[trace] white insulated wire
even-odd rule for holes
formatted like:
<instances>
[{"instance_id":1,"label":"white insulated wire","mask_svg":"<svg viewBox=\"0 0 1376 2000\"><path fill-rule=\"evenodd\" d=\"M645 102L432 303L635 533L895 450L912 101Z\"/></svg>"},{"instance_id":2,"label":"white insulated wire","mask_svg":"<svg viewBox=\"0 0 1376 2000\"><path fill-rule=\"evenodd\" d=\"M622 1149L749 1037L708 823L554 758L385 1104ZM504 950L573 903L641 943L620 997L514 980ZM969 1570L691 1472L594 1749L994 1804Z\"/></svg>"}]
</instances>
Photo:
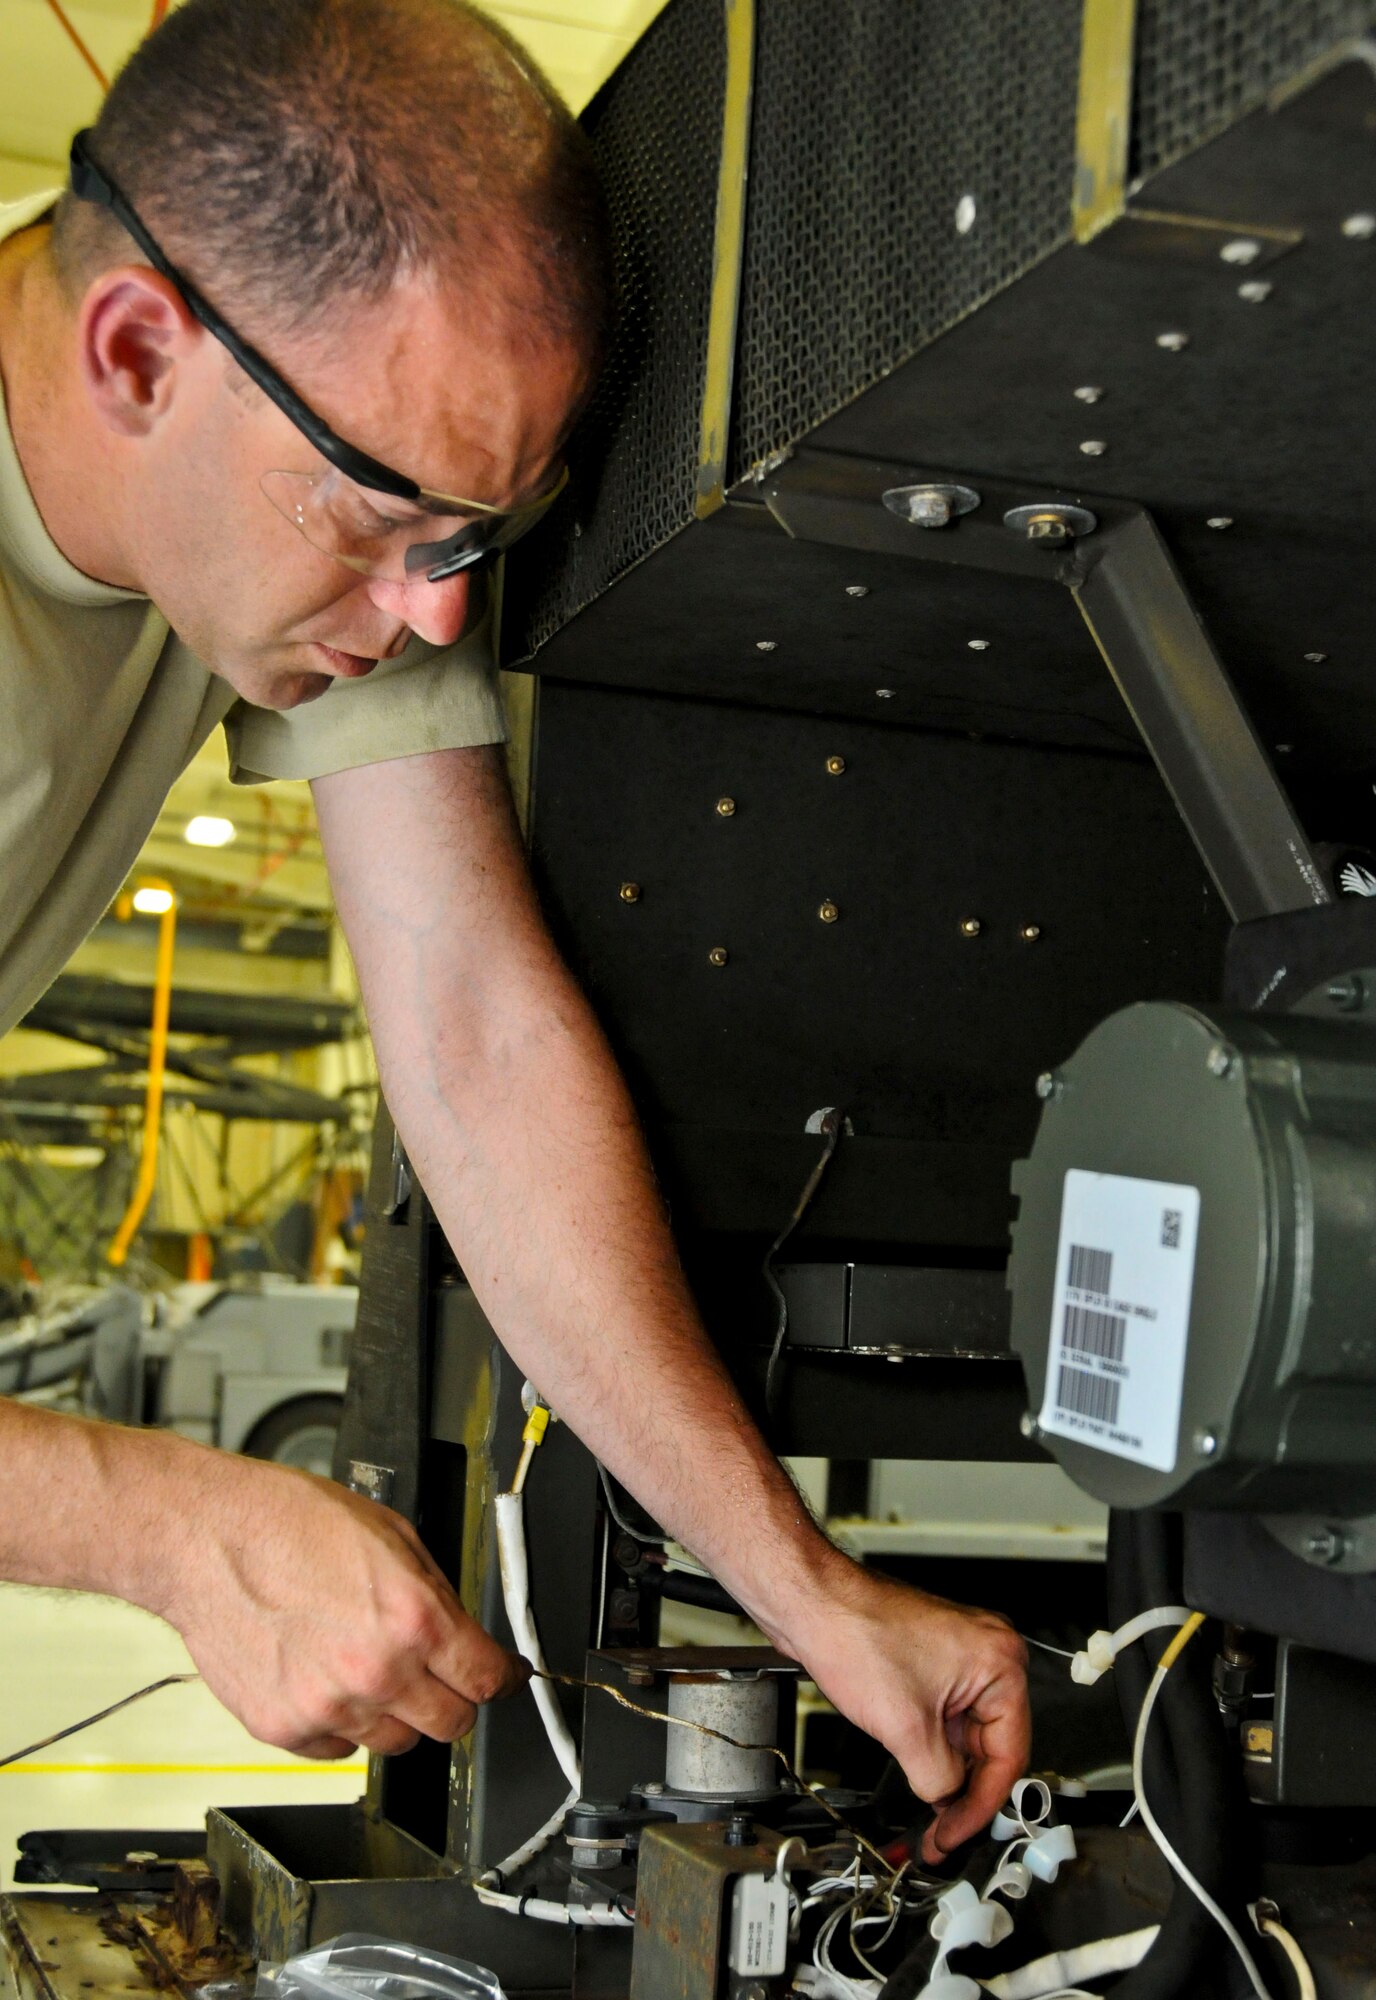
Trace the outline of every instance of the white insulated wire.
<instances>
[{"instance_id":1,"label":"white insulated wire","mask_svg":"<svg viewBox=\"0 0 1376 2000\"><path fill-rule=\"evenodd\" d=\"M1044 1956L1014 1970L982 1982L993 2000L1048 2000L1052 1994L1062 1994L1088 1979L1100 1978L1134 1968L1143 1959L1158 1935L1159 1926L1154 1925Z\"/></svg>"},{"instance_id":2,"label":"white insulated wire","mask_svg":"<svg viewBox=\"0 0 1376 2000\"><path fill-rule=\"evenodd\" d=\"M1258 1912L1256 1916L1258 1927L1264 1934L1275 1939L1285 1953L1295 1973L1300 2000L1317 2000L1317 1990L1313 1973L1299 1943L1289 1930L1274 1916Z\"/></svg>"}]
</instances>

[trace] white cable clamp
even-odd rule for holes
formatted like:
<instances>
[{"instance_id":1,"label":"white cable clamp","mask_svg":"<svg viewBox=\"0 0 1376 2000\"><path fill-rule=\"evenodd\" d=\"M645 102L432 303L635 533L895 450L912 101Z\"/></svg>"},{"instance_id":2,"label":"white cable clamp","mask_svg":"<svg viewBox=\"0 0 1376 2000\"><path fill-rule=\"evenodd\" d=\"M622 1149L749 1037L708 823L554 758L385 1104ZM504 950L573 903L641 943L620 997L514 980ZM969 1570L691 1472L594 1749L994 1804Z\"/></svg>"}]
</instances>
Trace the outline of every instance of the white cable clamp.
<instances>
[{"instance_id":1,"label":"white cable clamp","mask_svg":"<svg viewBox=\"0 0 1376 2000\"><path fill-rule=\"evenodd\" d=\"M1091 1685L1113 1667L1120 1652L1150 1631L1168 1626L1181 1626L1192 1616L1188 1608L1177 1606L1161 1606L1144 1611L1113 1632L1100 1630L1090 1635L1085 1648L1073 1656L1070 1669L1072 1679L1082 1685Z\"/></svg>"},{"instance_id":2,"label":"white cable clamp","mask_svg":"<svg viewBox=\"0 0 1376 2000\"><path fill-rule=\"evenodd\" d=\"M969 1881L959 1881L938 1898L937 1909L930 1922L929 1933L940 1946L942 1959L954 1952L972 1946L990 1948L1012 1933L1013 1919L1004 1906L983 1900Z\"/></svg>"}]
</instances>

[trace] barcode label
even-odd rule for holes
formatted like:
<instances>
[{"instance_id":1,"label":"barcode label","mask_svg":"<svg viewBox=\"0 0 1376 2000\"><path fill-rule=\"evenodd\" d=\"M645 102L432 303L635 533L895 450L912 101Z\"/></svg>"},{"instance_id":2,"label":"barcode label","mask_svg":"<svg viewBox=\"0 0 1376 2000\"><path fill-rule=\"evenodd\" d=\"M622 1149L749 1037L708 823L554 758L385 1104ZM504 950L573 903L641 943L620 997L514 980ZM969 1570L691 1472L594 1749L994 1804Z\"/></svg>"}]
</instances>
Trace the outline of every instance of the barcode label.
<instances>
[{"instance_id":1,"label":"barcode label","mask_svg":"<svg viewBox=\"0 0 1376 2000\"><path fill-rule=\"evenodd\" d=\"M1117 1425L1121 1385L1115 1379L1062 1365L1059 1369L1056 1401L1059 1410L1111 1426Z\"/></svg>"},{"instance_id":2,"label":"barcode label","mask_svg":"<svg viewBox=\"0 0 1376 2000\"><path fill-rule=\"evenodd\" d=\"M1111 1292L1113 1254L1104 1250L1071 1244L1068 1283L1072 1287L1107 1297Z\"/></svg>"},{"instance_id":3,"label":"barcode label","mask_svg":"<svg viewBox=\"0 0 1376 2000\"><path fill-rule=\"evenodd\" d=\"M1127 1322L1125 1317L1067 1303L1063 1323L1063 1348L1118 1363L1124 1360L1126 1344Z\"/></svg>"}]
</instances>

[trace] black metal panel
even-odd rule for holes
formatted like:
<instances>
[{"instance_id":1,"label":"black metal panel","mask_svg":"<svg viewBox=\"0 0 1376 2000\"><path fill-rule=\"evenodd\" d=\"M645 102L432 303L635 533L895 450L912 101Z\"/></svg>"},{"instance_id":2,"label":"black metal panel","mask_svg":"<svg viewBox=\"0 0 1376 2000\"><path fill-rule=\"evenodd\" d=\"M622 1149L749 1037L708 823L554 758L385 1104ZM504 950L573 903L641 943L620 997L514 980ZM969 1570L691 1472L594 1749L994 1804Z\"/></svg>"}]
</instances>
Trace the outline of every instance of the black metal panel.
<instances>
[{"instance_id":1,"label":"black metal panel","mask_svg":"<svg viewBox=\"0 0 1376 2000\"><path fill-rule=\"evenodd\" d=\"M816 1238L909 1244L917 1253L953 1240L1003 1253L1009 1160L1030 1141L1037 1107L1031 1085L1104 1014L1133 999L1214 991L1222 933L1215 902L1155 773L1127 760L991 744L548 683L542 689L533 850L552 917L623 1058L683 1223L772 1234L788 1214L817 1148L803 1128L818 1108L842 1104L853 1122L804 1231ZM951 1236L946 1173L971 1203L981 1234Z\"/></svg>"}]
</instances>

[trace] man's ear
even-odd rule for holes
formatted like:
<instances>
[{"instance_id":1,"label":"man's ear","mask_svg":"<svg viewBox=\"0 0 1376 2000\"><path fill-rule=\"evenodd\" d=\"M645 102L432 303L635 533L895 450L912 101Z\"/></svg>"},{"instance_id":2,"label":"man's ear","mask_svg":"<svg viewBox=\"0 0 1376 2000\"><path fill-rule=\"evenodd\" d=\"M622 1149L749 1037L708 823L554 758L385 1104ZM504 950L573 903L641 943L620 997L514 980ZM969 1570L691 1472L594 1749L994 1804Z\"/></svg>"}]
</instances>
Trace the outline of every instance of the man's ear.
<instances>
[{"instance_id":1,"label":"man's ear","mask_svg":"<svg viewBox=\"0 0 1376 2000\"><path fill-rule=\"evenodd\" d=\"M141 265L105 271L88 287L78 319L78 361L83 381L96 410L111 429L129 438L147 435L171 406L179 363L185 363L204 335L175 287L159 274Z\"/></svg>"}]
</instances>

